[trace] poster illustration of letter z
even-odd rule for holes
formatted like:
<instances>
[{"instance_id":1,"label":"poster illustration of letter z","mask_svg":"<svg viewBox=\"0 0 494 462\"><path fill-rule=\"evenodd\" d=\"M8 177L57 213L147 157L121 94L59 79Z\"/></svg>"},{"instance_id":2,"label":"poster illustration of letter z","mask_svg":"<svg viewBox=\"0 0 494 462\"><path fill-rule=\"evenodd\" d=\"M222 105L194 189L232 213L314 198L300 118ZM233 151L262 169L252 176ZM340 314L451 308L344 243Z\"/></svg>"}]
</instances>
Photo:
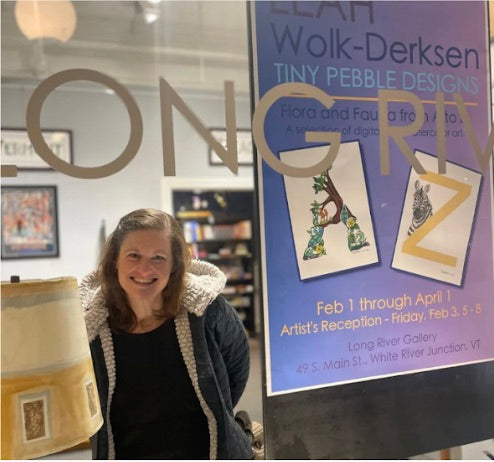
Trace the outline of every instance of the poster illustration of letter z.
<instances>
[{"instance_id":1,"label":"poster illustration of letter z","mask_svg":"<svg viewBox=\"0 0 494 462\"><path fill-rule=\"evenodd\" d=\"M492 151L488 146L491 127L491 91L487 10L485 2L445 2L406 1L366 2L275 2L253 1L250 5L254 110L252 126L257 152L256 158L265 346L266 393L268 397L371 380L388 379L423 372L494 360L494 276ZM437 17L448 17L438 28Z\"/></svg>"},{"instance_id":2,"label":"poster illustration of letter z","mask_svg":"<svg viewBox=\"0 0 494 462\"><path fill-rule=\"evenodd\" d=\"M416 156L428 171L424 174L418 174L411 169L395 251L392 267L398 269L461 286L477 203L481 177L479 173L451 163L447 163L447 174L442 175L436 174L437 158L417 151Z\"/></svg>"}]
</instances>

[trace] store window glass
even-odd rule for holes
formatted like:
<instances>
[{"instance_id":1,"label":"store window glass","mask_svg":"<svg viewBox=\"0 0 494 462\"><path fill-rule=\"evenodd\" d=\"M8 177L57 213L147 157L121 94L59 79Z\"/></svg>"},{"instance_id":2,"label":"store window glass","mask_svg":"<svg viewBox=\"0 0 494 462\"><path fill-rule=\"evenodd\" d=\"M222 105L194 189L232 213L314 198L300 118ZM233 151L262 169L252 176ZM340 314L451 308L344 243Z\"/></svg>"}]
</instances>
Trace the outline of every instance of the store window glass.
<instances>
[{"instance_id":1,"label":"store window glass","mask_svg":"<svg viewBox=\"0 0 494 462\"><path fill-rule=\"evenodd\" d=\"M7 143L9 134L21 144L3 151L2 158L9 152L8 163L18 165L17 177L3 177L4 184L52 184L57 185L60 229L60 255L58 259L29 262L11 259L2 269L3 279L13 272L36 278L40 272L48 276L70 273L79 278L94 266L98 256L98 234L102 228L113 229L116 219L127 211L142 206L163 207L162 183L166 181L164 170L163 138L172 139L175 152L175 177L180 178L231 178L233 183L238 179L253 178L253 163L241 164L237 176L221 163L212 161L209 147L185 117L175 109L172 132L163 133L160 103L160 79L164 79L207 129L225 129L224 81L233 81L237 129L250 130L247 16L245 3L234 1L67 1L9 1L1 3L1 51L2 129L14 129L14 134L2 132L2 141ZM110 175L87 180L64 174L27 157L37 157L29 148L29 141L25 136L27 108L39 84L60 73L78 69L85 69L102 74L126 90L135 103L142 123L141 138L134 157ZM134 127L125 102L110 86L99 81L78 80L75 75L54 86L44 98L40 111L40 127L48 145L51 131L61 132L69 146L64 149L64 158L77 167L98 168L117 160L128 144ZM77 241L84 258L78 257L80 249L72 244Z\"/></svg>"},{"instance_id":2,"label":"store window glass","mask_svg":"<svg viewBox=\"0 0 494 462\"><path fill-rule=\"evenodd\" d=\"M222 193L228 193L228 185L253 192L253 161L242 162L236 175L220 162L213 161L210 148L182 114L174 109L173 132L163 133L160 103L160 78L165 80L206 128L220 132L226 127L224 81L233 81L237 129L250 132L249 66L246 3L236 1L7 1L1 2L1 95L2 163L18 165L16 176L2 177L2 187L49 185L56 196L58 235L58 254L45 258L9 258L2 261L2 281L9 280L11 275L19 275L21 280L70 276L80 280L97 266L103 240L115 227L120 217L136 208L151 207L176 212L164 196L171 191L168 181L187 183L194 189L194 179L222 182ZM65 174L42 161L32 150L26 131L26 118L33 95L42 82L59 73L77 69L91 70L104 75L125 89L135 103L142 123L142 136L134 157L110 175L89 179ZM55 86L44 99L40 115L40 127L45 141L63 160L78 167L95 168L114 162L126 148L133 128L127 105L110 86L98 81L71 78ZM170 181L164 174L163 136L173 137L176 174ZM248 409L258 421L261 417L260 370L255 370L255 400L259 409ZM259 316L255 323L250 313L252 339L259 333ZM243 284L252 287L252 280Z\"/></svg>"}]
</instances>

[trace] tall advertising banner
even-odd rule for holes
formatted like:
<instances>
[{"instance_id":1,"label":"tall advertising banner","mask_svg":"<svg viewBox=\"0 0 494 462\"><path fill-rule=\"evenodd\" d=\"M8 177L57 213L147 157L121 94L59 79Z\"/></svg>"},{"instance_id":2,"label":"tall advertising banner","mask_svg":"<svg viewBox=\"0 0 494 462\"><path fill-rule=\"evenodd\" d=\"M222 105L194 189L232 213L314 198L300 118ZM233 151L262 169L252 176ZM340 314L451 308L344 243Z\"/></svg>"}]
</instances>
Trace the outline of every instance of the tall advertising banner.
<instances>
[{"instance_id":1,"label":"tall advertising banner","mask_svg":"<svg viewBox=\"0 0 494 462\"><path fill-rule=\"evenodd\" d=\"M271 396L494 360L493 190L490 131L490 88L487 7L485 2L256 2L250 3L255 105L253 128L258 151L257 180L259 194L265 337L266 395Z\"/></svg>"}]
</instances>

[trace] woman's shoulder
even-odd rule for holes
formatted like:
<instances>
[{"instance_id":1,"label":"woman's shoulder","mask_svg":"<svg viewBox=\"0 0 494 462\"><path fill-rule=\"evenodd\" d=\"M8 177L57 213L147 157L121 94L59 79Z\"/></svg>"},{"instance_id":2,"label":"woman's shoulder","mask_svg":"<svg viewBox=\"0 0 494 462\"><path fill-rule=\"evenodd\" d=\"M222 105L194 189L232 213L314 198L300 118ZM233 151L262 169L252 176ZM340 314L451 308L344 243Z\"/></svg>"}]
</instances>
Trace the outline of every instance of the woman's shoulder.
<instances>
[{"instance_id":1,"label":"woman's shoulder","mask_svg":"<svg viewBox=\"0 0 494 462\"><path fill-rule=\"evenodd\" d=\"M234 312L234 309L227 301L222 295L218 295L206 308L205 313L207 317L221 317L225 315L228 315Z\"/></svg>"},{"instance_id":2,"label":"woman's shoulder","mask_svg":"<svg viewBox=\"0 0 494 462\"><path fill-rule=\"evenodd\" d=\"M205 321L208 326L216 328L220 327L225 328L228 326L243 326L243 325L236 311L226 300L222 295L218 295L207 307L205 313Z\"/></svg>"}]
</instances>

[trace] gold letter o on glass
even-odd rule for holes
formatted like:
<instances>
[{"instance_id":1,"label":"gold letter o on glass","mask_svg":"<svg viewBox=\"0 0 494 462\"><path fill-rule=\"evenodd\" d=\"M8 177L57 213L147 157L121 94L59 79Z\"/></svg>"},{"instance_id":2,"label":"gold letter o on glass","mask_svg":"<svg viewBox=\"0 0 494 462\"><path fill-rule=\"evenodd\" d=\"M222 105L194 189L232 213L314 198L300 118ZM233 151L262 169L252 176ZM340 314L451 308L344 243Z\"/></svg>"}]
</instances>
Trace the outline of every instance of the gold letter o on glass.
<instances>
[{"instance_id":1,"label":"gold letter o on glass","mask_svg":"<svg viewBox=\"0 0 494 462\"><path fill-rule=\"evenodd\" d=\"M135 101L126 88L105 74L90 69L70 69L54 74L42 82L32 94L27 106L26 121L26 127L29 138L36 153L53 168L67 175L79 178L93 179L109 176L123 169L135 156L140 146L142 140L143 128L141 113ZM97 167L82 167L70 164L57 157L48 146L43 138L40 123L42 105L49 94L61 84L77 80L85 80L100 83L113 90L120 98L128 111L131 129L128 144L118 158L104 165Z\"/></svg>"}]
</instances>

